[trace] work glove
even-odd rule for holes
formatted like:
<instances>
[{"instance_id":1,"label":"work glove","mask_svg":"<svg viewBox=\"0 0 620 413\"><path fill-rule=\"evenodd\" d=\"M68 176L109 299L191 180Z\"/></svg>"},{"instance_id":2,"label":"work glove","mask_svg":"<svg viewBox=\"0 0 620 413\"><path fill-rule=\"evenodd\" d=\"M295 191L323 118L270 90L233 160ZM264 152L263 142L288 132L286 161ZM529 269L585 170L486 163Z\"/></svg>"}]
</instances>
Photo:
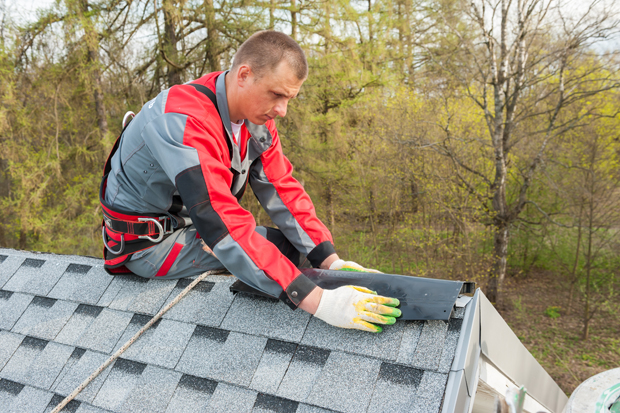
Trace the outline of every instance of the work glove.
<instances>
[{"instance_id":1,"label":"work glove","mask_svg":"<svg viewBox=\"0 0 620 413\"><path fill-rule=\"evenodd\" d=\"M314 316L333 326L348 329L357 329L377 333L382 331L382 327L375 324L393 325L396 321L396 317L402 316L401 310L394 308L400 304L398 299L380 296L375 292L363 287L348 285L332 290L324 290L316 312Z\"/></svg>"},{"instance_id":2,"label":"work glove","mask_svg":"<svg viewBox=\"0 0 620 413\"><path fill-rule=\"evenodd\" d=\"M330 264L329 270L350 271L358 272L381 273L380 271L373 269L369 269L365 268L358 264L352 261L346 261L339 259Z\"/></svg>"}]
</instances>

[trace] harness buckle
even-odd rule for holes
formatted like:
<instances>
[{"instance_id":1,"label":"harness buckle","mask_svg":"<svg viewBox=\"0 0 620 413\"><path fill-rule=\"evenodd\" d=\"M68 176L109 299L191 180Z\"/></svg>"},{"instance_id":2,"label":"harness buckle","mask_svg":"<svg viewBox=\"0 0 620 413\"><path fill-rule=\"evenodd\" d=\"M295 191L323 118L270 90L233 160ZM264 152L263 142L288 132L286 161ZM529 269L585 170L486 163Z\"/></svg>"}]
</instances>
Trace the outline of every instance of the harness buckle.
<instances>
[{"instance_id":1,"label":"harness buckle","mask_svg":"<svg viewBox=\"0 0 620 413\"><path fill-rule=\"evenodd\" d=\"M147 239L154 243L158 243L162 241L164 236L173 233L173 230L171 220L170 221L170 225L169 229L166 229L169 218L170 217L164 216L163 217L155 218L146 217L142 218L138 218L138 221L145 222L153 222L157 226L159 230L159 234L157 238L153 238L147 235L142 236L138 236L139 239ZM160 220L163 220L163 227L160 222Z\"/></svg>"},{"instance_id":2,"label":"harness buckle","mask_svg":"<svg viewBox=\"0 0 620 413\"><path fill-rule=\"evenodd\" d=\"M102 235L103 243L105 247L110 253L114 255L118 255L122 253L124 251L125 243L124 236L125 235L121 234L120 246L118 251L115 251L107 244L105 231L106 231L106 225L102 226Z\"/></svg>"}]
</instances>

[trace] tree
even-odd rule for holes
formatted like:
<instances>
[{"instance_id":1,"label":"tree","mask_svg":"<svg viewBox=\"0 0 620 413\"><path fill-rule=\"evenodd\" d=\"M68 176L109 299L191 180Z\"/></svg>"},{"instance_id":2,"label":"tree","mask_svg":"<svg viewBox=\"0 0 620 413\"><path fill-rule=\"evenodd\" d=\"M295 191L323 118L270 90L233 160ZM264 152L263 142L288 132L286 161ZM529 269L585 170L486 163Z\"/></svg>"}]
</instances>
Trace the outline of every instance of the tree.
<instances>
[{"instance_id":1,"label":"tree","mask_svg":"<svg viewBox=\"0 0 620 413\"><path fill-rule=\"evenodd\" d=\"M447 35L440 46L427 48L428 54L445 87L439 88L444 100L445 119L440 124L443 136L432 146L453 163L456 180L474 196L486 211L486 224L492 226L494 233L494 268L487 287L487 294L492 302L501 305L502 285L506 274L510 228L519 220L525 206L533 202L528 195L538 170L545 160L551 143L582 122L591 112L568 111L597 94L618 87L618 72L602 70L609 65L612 56L599 54L594 50L595 41L611 37L618 26L618 16L608 10L599 11L595 0L580 18L570 18L563 14L561 3L551 0L488 1L460 2L458 10L464 13L464 21L450 10L445 13L442 23ZM467 130L459 130L454 121L459 117L450 107L464 98L474 105L473 116L481 115L486 128L484 135L469 134ZM476 146L484 162L469 157L462 151L463 145Z\"/></svg>"}]
</instances>

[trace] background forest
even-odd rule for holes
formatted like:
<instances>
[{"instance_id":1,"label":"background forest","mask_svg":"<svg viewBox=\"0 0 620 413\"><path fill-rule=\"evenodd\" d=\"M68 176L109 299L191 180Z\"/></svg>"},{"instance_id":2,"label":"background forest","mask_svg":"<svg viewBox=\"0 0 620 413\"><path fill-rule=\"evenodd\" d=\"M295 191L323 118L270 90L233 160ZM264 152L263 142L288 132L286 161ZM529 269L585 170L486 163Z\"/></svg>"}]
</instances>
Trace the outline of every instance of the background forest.
<instances>
[{"instance_id":1,"label":"background forest","mask_svg":"<svg viewBox=\"0 0 620 413\"><path fill-rule=\"evenodd\" d=\"M167 88L228 67L237 47L254 31L270 28L288 33L306 49L311 73L286 117L277 121L284 148L296 169L295 174L313 198L319 215L333 232L340 255L386 272L476 281L503 314L524 343L568 393L589 375L620 365L620 236L620 45L618 38L620 7L612 1L512 0L62 0L39 10L25 23L12 17L19 4L0 0L0 247L97 256L101 253L98 189L103 165L127 110L139 111L143 104ZM270 221L250 193L241 203L265 226Z\"/></svg>"}]
</instances>

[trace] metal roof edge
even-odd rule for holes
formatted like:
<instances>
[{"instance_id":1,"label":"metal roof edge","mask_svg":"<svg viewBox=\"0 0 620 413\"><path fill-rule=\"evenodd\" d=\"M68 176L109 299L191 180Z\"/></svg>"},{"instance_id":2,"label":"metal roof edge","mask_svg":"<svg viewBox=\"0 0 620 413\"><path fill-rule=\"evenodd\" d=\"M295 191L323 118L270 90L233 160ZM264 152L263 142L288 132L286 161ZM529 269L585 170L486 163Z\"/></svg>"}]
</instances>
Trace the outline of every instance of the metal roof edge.
<instances>
[{"instance_id":1,"label":"metal roof edge","mask_svg":"<svg viewBox=\"0 0 620 413\"><path fill-rule=\"evenodd\" d=\"M480 323L479 300L481 292L478 288L473 297L466 306L461 329L461 333L458 340L454 358L445 389L442 413L452 413L454 412L465 413L469 412L473 396L475 392L476 381L480 354Z\"/></svg>"},{"instance_id":2,"label":"metal roof edge","mask_svg":"<svg viewBox=\"0 0 620 413\"><path fill-rule=\"evenodd\" d=\"M568 397L522 343L484 294L480 292L478 303L480 311L480 350L491 362L494 366L513 382L519 386L525 386L529 395L543 406L553 412L560 413L568 401Z\"/></svg>"}]
</instances>

